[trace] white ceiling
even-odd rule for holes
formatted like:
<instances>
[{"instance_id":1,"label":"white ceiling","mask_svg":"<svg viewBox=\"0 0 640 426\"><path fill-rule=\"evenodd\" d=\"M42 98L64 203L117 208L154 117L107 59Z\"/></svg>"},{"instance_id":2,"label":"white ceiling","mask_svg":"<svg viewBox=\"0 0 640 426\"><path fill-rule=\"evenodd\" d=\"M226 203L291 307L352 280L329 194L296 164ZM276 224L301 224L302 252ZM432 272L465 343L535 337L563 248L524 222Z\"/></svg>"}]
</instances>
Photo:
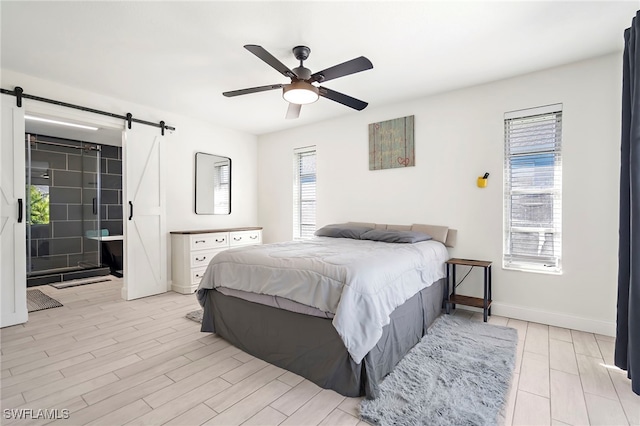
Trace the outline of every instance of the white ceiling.
<instances>
[{"instance_id":1,"label":"white ceiling","mask_svg":"<svg viewBox=\"0 0 640 426\"><path fill-rule=\"evenodd\" d=\"M329 88L369 102L371 108L509 77L622 50L624 31L640 6L640 1L542 1L522 2L473 1L283 2L266 1L134 2L1 1L1 67L163 110L186 115L255 134L261 134L359 112L324 98L303 108L298 120L284 120L287 104L276 90L226 99L221 92L289 81L242 47L246 44L259 44L290 68L298 65L290 49L297 45L309 45L312 53L304 65L315 72L362 55L373 61L374 69L327 82Z\"/></svg>"}]
</instances>

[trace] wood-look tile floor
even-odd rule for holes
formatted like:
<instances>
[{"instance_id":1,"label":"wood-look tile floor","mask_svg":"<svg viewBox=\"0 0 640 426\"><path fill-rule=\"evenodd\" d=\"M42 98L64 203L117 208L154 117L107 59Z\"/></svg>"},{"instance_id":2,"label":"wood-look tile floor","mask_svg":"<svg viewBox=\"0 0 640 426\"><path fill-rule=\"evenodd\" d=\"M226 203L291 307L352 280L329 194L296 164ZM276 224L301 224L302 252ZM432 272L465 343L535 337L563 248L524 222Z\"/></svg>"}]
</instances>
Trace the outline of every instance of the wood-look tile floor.
<instances>
[{"instance_id":1,"label":"wood-look tile floor","mask_svg":"<svg viewBox=\"0 0 640 426\"><path fill-rule=\"evenodd\" d=\"M60 289L44 286L38 288L63 303L63 307L30 313L28 323L1 329L1 390L2 424L121 425L366 425L358 419L359 399L344 397L332 391L322 389L303 378L248 355L214 335L200 332L198 324L185 318L185 314L199 307L193 295L183 295L172 292L127 302L120 298L121 280ZM632 393L626 373L612 367L614 341L609 337L494 316L489 322L517 328L519 336L516 367L504 417L506 425L613 425L640 424L640 397ZM37 409L55 410L58 420L35 419L17 420L8 417L24 408L33 410L31 417L37 417ZM481 320L481 315L459 310L455 313Z\"/></svg>"}]
</instances>

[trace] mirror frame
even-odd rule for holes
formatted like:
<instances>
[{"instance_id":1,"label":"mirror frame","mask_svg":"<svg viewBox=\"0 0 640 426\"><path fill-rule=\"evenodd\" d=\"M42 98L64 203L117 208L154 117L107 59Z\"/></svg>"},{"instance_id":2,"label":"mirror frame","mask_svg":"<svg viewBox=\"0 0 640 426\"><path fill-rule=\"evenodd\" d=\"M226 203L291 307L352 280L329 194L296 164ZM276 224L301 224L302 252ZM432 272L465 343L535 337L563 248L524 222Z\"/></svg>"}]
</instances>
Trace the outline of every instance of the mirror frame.
<instances>
[{"instance_id":1,"label":"mirror frame","mask_svg":"<svg viewBox=\"0 0 640 426\"><path fill-rule=\"evenodd\" d=\"M231 157L229 157L201 152L195 152L194 195L194 210L197 215L230 215L231 211L232 163ZM201 201L204 196L208 196L207 191L214 191L214 187L212 182L199 182L199 169L199 163L201 168L207 166L204 161L210 158L207 157L214 157L227 160L229 165L229 182L228 199L229 203L228 208L224 213L216 213L214 207L210 210L204 209L204 206L198 204L198 195L200 195ZM214 194L210 194L212 200L215 199Z\"/></svg>"}]
</instances>

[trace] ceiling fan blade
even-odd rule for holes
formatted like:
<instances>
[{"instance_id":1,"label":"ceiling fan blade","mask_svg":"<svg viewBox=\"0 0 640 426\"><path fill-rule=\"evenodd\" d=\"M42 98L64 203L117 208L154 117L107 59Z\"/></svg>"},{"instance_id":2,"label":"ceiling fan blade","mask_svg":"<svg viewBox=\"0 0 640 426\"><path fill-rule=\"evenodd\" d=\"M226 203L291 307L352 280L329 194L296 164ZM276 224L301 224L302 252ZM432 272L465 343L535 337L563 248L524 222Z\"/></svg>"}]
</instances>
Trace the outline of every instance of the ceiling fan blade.
<instances>
[{"instance_id":1,"label":"ceiling fan blade","mask_svg":"<svg viewBox=\"0 0 640 426\"><path fill-rule=\"evenodd\" d=\"M350 107L359 111L367 107L368 103L360 100L338 92L332 90L325 87L318 87L319 91L319 95L326 98L342 104L346 106Z\"/></svg>"},{"instance_id":2,"label":"ceiling fan blade","mask_svg":"<svg viewBox=\"0 0 640 426\"><path fill-rule=\"evenodd\" d=\"M262 47L258 45L245 45L244 47L259 58L285 76L291 78L297 78L296 74L283 64L266 50Z\"/></svg>"},{"instance_id":3,"label":"ceiling fan blade","mask_svg":"<svg viewBox=\"0 0 640 426\"><path fill-rule=\"evenodd\" d=\"M227 97L231 97L248 94L272 90L281 88L285 85L281 84L276 84L272 85L262 86L256 87L243 89L225 92L222 94Z\"/></svg>"},{"instance_id":4,"label":"ceiling fan blade","mask_svg":"<svg viewBox=\"0 0 640 426\"><path fill-rule=\"evenodd\" d=\"M299 104L289 103L289 107L288 107L285 119L295 119L299 117L302 105Z\"/></svg>"},{"instance_id":5,"label":"ceiling fan blade","mask_svg":"<svg viewBox=\"0 0 640 426\"><path fill-rule=\"evenodd\" d=\"M374 68L372 64L366 57L362 56L351 60L317 72L311 75L310 81L325 82L337 78Z\"/></svg>"}]
</instances>

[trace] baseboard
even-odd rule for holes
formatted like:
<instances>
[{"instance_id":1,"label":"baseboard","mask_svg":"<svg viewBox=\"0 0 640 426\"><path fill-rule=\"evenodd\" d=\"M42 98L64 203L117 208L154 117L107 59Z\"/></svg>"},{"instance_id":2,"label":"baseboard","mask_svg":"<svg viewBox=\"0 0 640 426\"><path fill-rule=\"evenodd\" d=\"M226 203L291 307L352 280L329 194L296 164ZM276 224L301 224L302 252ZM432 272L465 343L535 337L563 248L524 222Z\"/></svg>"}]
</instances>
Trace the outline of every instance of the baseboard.
<instances>
[{"instance_id":1,"label":"baseboard","mask_svg":"<svg viewBox=\"0 0 640 426\"><path fill-rule=\"evenodd\" d=\"M198 286L197 284L184 286L177 283L172 283L171 286L171 290L178 293L185 294L192 294L197 290Z\"/></svg>"},{"instance_id":2,"label":"baseboard","mask_svg":"<svg viewBox=\"0 0 640 426\"><path fill-rule=\"evenodd\" d=\"M564 314L539 310L517 306L493 302L491 306L492 314L517 319L539 323L559 327L566 328L593 333L614 337L616 333L616 322L611 322L591 319Z\"/></svg>"}]
</instances>

